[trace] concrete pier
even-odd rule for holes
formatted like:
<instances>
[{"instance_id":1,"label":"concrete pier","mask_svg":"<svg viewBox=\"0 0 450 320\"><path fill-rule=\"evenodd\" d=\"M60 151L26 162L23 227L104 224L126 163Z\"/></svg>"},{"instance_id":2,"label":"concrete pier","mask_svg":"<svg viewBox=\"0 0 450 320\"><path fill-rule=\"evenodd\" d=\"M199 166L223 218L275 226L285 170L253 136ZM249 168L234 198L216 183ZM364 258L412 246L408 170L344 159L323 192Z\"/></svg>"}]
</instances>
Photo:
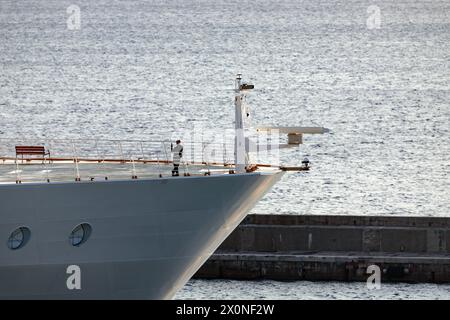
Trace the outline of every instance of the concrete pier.
<instances>
[{"instance_id":1,"label":"concrete pier","mask_svg":"<svg viewBox=\"0 0 450 320\"><path fill-rule=\"evenodd\" d=\"M196 274L196 278L259 279L294 280L366 281L368 277L367 268L371 265L377 265L381 272L381 281L390 282L417 282L450 283L450 218L427 217L351 216L311 215L249 215Z\"/></svg>"}]
</instances>

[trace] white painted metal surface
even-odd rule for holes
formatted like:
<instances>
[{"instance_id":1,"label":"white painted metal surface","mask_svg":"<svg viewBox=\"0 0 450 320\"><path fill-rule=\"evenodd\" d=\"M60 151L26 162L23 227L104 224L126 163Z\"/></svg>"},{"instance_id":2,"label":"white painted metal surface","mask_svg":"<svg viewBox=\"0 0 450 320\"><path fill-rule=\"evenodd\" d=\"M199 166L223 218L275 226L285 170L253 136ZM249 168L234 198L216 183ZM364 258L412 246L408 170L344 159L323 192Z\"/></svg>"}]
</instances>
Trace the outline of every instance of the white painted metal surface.
<instances>
[{"instance_id":1,"label":"white painted metal surface","mask_svg":"<svg viewBox=\"0 0 450 320\"><path fill-rule=\"evenodd\" d=\"M284 133L287 134L291 133L298 134L322 134L330 132L330 129L323 127L301 127L297 126L293 127L279 126L258 126L256 131L262 131L279 130L280 133Z\"/></svg>"}]
</instances>

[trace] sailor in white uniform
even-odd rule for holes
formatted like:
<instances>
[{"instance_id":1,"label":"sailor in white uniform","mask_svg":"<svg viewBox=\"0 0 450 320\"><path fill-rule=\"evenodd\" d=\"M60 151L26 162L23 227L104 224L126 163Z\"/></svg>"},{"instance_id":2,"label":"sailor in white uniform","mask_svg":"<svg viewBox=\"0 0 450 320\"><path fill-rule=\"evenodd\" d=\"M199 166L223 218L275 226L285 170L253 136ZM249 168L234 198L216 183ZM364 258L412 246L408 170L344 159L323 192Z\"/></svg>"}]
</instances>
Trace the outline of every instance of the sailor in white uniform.
<instances>
[{"instance_id":1,"label":"sailor in white uniform","mask_svg":"<svg viewBox=\"0 0 450 320\"><path fill-rule=\"evenodd\" d=\"M183 147L180 140L178 140L176 141L176 145L174 148L173 145L171 150L173 154L173 164L174 166L172 172L172 176L179 176L179 167L181 160L183 151Z\"/></svg>"}]
</instances>

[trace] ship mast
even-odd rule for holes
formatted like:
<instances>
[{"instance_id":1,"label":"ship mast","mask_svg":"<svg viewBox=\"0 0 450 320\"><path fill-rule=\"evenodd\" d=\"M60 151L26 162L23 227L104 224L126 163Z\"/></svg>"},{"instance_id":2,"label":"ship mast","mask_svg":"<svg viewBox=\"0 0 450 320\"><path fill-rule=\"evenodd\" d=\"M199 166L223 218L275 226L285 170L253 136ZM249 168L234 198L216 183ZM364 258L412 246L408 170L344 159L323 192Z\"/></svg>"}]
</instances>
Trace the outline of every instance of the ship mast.
<instances>
[{"instance_id":1,"label":"ship mast","mask_svg":"<svg viewBox=\"0 0 450 320\"><path fill-rule=\"evenodd\" d=\"M244 120L244 114L246 114L243 109L244 108L243 103L244 100L248 91L254 88L254 86L242 82L241 74L237 74L235 85L235 167L236 173L245 173L248 163L248 158L245 141Z\"/></svg>"}]
</instances>

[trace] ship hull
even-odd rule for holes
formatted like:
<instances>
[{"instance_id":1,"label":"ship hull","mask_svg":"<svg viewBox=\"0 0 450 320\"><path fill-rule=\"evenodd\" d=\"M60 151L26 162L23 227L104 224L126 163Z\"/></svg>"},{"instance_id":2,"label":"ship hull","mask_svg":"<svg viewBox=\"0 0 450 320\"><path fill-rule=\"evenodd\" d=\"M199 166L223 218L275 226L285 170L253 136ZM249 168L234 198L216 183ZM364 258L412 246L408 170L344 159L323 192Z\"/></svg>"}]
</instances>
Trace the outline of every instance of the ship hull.
<instances>
[{"instance_id":1,"label":"ship hull","mask_svg":"<svg viewBox=\"0 0 450 320\"><path fill-rule=\"evenodd\" d=\"M236 227L260 198L282 177L282 172L258 173L199 177L181 177L141 180L11 185L0 185L0 299L170 299L187 282L222 242ZM31 233L28 242L21 248L12 251L7 244L8 238L12 231L20 227L28 227ZM70 232L80 223L88 223L92 229L89 238L79 246L72 246L69 240ZM72 275L69 266L79 266L79 288L69 289Z\"/></svg>"}]
</instances>

